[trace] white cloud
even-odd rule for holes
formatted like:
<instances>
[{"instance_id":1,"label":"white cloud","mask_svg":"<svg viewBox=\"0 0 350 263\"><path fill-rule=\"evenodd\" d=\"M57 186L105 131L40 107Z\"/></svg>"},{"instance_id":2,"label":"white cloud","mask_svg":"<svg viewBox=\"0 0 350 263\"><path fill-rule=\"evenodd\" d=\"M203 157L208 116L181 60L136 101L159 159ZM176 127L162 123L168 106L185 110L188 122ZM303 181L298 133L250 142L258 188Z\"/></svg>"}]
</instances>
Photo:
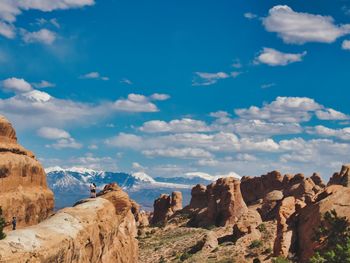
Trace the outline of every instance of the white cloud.
<instances>
[{"instance_id":1,"label":"white cloud","mask_svg":"<svg viewBox=\"0 0 350 263\"><path fill-rule=\"evenodd\" d=\"M266 84L262 84L261 87L263 89L271 88L272 87L276 86L276 84L274 83L264 83Z\"/></svg>"},{"instance_id":2,"label":"white cloud","mask_svg":"<svg viewBox=\"0 0 350 263\"><path fill-rule=\"evenodd\" d=\"M132 85L133 83L131 80L124 78L121 80L120 79L120 83L123 83L128 85Z\"/></svg>"},{"instance_id":3,"label":"white cloud","mask_svg":"<svg viewBox=\"0 0 350 263\"><path fill-rule=\"evenodd\" d=\"M177 120L173 120L169 122L162 121L158 120L149 121L144 123L142 127L140 127L140 130L144 132L152 133L163 132L172 132L176 133L185 132L201 132L210 131L210 129L206 124L205 122L197 120L190 119L188 118L183 118L185 119Z\"/></svg>"},{"instance_id":4,"label":"white cloud","mask_svg":"<svg viewBox=\"0 0 350 263\"><path fill-rule=\"evenodd\" d=\"M218 82L218 80L225 79L229 78L231 76L224 72L211 73L201 72L195 72L195 77L193 80L192 85L195 86L207 86L212 85Z\"/></svg>"},{"instance_id":5,"label":"white cloud","mask_svg":"<svg viewBox=\"0 0 350 263\"><path fill-rule=\"evenodd\" d=\"M256 57L254 62L257 64L266 64L270 66L285 66L289 64L297 62L301 62L303 58L306 54L306 51L302 53L284 53L272 48L263 48L263 49L257 57Z\"/></svg>"},{"instance_id":6,"label":"white cloud","mask_svg":"<svg viewBox=\"0 0 350 263\"><path fill-rule=\"evenodd\" d=\"M350 40L344 40L342 43L342 49L345 50L350 50Z\"/></svg>"},{"instance_id":7,"label":"white cloud","mask_svg":"<svg viewBox=\"0 0 350 263\"><path fill-rule=\"evenodd\" d=\"M35 127L50 126L60 127L68 125L77 125L82 123L90 125L98 120L102 119L122 111L135 112L153 112L158 110L156 105L148 101L148 97L144 100L136 100L145 96L133 94L129 96L131 98L130 102L123 100L117 100L116 102L106 101L96 104L82 102L66 99L60 99L49 95L48 93L36 90L27 92L18 94L12 97L4 99L0 99L0 112L10 119L15 124L16 128L27 129Z\"/></svg>"},{"instance_id":8,"label":"white cloud","mask_svg":"<svg viewBox=\"0 0 350 263\"><path fill-rule=\"evenodd\" d=\"M261 108L253 106L247 109L236 109L235 112L238 116L244 119L267 120L273 122L292 122L296 123L308 121L311 119L312 113L323 108L323 106L317 103L314 99L303 97L277 97L275 101L271 102L270 104L266 104Z\"/></svg>"},{"instance_id":9,"label":"white cloud","mask_svg":"<svg viewBox=\"0 0 350 263\"><path fill-rule=\"evenodd\" d=\"M0 19L10 22L14 22L16 20L16 16L20 15L24 11L33 9L34 10L39 10L45 12L50 12L56 10L61 10L75 8L81 8L81 7L94 5L94 0L58 0L54 1L40 0L2 0L0 3Z\"/></svg>"},{"instance_id":10,"label":"white cloud","mask_svg":"<svg viewBox=\"0 0 350 263\"><path fill-rule=\"evenodd\" d=\"M159 149L149 150L145 150L141 153L148 157L164 157L175 158L186 159L190 159L195 158L193 159L202 158L209 158L213 156L209 153L209 152L199 148L176 148L172 147L172 148Z\"/></svg>"},{"instance_id":11,"label":"white cloud","mask_svg":"<svg viewBox=\"0 0 350 263\"><path fill-rule=\"evenodd\" d=\"M39 31L33 32L29 32L25 30L21 30L22 38L25 43L40 43L48 45L50 45L54 43L57 37L56 33L47 29L40 29Z\"/></svg>"},{"instance_id":12,"label":"white cloud","mask_svg":"<svg viewBox=\"0 0 350 263\"><path fill-rule=\"evenodd\" d=\"M326 108L326 109L316 111L316 113L315 113L318 119L323 120L348 120L349 118L350 117L343 113L330 108Z\"/></svg>"},{"instance_id":13,"label":"white cloud","mask_svg":"<svg viewBox=\"0 0 350 263\"><path fill-rule=\"evenodd\" d=\"M157 107L151 100L155 100L154 95L156 94L154 94L149 97L143 96L145 95L133 94L129 94L127 98L128 99L121 99L116 101L113 106L114 109L119 111L132 112L158 112L159 110ZM157 96L159 101L159 95L161 94L155 95ZM162 98L165 99L165 95L163 96L162 94Z\"/></svg>"},{"instance_id":14,"label":"white cloud","mask_svg":"<svg viewBox=\"0 0 350 263\"><path fill-rule=\"evenodd\" d=\"M350 31L350 24L342 25L336 25L333 18L329 16L316 15L312 14L293 11L289 6L283 5L277 5L269 10L269 15L263 19L263 25L267 31L277 33L282 38L285 43L299 44L303 44L307 42L313 42L332 43L338 38L349 33Z\"/></svg>"},{"instance_id":15,"label":"white cloud","mask_svg":"<svg viewBox=\"0 0 350 263\"><path fill-rule=\"evenodd\" d=\"M13 78L9 78L2 81L2 86L5 91L15 92L16 93L27 92L31 90L32 90L32 88L31 84L26 81L22 78L18 78L12 77Z\"/></svg>"},{"instance_id":16,"label":"white cloud","mask_svg":"<svg viewBox=\"0 0 350 263\"><path fill-rule=\"evenodd\" d=\"M15 29L16 30L14 26L10 24L3 22L0 21L0 35L1 35L7 38L11 39L15 38L16 33Z\"/></svg>"},{"instance_id":17,"label":"white cloud","mask_svg":"<svg viewBox=\"0 0 350 263\"><path fill-rule=\"evenodd\" d=\"M254 19L258 17L256 14L249 12L245 13L244 12L244 17L248 19Z\"/></svg>"},{"instance_id":18,"label":"white cloud","mask_svg":"<svg viewBox=\"0 0 350 263\"><path fill-rule=\"evenodd\" d=\"M71 137L71 135L66 131L65 130L51 127L42 127L37 132L39 136L44 138L54 140L63 139L67 139Z\"/></svg>"},{"instance_id":19,"label":"white cloud","mask_svg":"<svg viewBox=\"0 0 350 263\"><path fill-rule=\"evenodd\" d=\"M102 75L98 72L90 72L85 74L79 77L82 79L97 79L107 81L109 80L109 77L104 76L100 76Z\"/></svg>"},{"instance_id":20,"label":"white cloud","mask_svg":"<svg viewBox=\"0 0 350 263\"><path fill-rule=\"evenodd\" d=\"M81 143L76 142L74 138L67 138L65 139L60 139L58 140L54 143L50 145L47 145L47 147L52 147L52 148L60 150L61 149L65 149L69 148L74 149L81 149L83 147Z\"/></svg>"},{"instance_id":21,"label":"white cloud","mask_svg":"<svg viewBox=\"0 0 350 263\"><path fill-rule=\"evenodd\" d=\"M151 100L162 101L168 100L171 97L167 94L165 94L155 93L151 95L150 98Z\"/></svg>"},{"instance_id":22,"label":"white cloud","mask_svg":"<svg viewBox=\"0 0 350 263\"><path fill-rule=\"evenodd\" d=\"M329 128L321 125L317 125L319 126L311 127L306 131L310 134L315 134L320 136L329 137L334 137L338 138L342 140L350 141L350 127L339 129L335 129Z\"/></svg>"},{"instance_id":23,"label":"white cloud","mask_svg":"<svg viewBox=\"0 0 350 263\"><path fill-rule=\"evenodd\" d=\"M55 84L45 80L41 80L40 82L36 83L32 83L32 84L34 87L39 89L44 88L49 88L57 86Z\"/></svg>"}]
</instances>

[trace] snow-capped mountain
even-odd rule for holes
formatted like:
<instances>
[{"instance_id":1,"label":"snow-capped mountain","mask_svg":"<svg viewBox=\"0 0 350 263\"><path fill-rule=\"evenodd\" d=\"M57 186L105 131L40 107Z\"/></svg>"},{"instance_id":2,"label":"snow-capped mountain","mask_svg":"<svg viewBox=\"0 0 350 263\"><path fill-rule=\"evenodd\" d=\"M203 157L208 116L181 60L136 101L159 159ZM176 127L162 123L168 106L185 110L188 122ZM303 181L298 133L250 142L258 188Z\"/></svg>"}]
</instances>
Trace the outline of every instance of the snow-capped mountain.
<instances>
[{"instance_id":1,"label":"snow-capped mountain","mask_svg":"<svg viewBox=\"0 0 350 263\"><path fill-rule=\"evenodd\" d=\"M147 209L148 208L152 207L154 199L155 199L162 193L169 193L175 190L181 190L186 198L189 195L192 184L184 184L168 182L161 182L157 181L150 176L143 172L138 172L130 174L118 172L95 171L95 170L78 167L67 168L67 169L59 167L51 167L44 170L47 172L47 180L50 187L54 191L56 202L56 208L60 208L73 205L76 201L89 196L89 187L90 183L95 183L98 189L102 189L107 184L114 182L128 192L130 196Z\"/></svg>"}]
</instances>

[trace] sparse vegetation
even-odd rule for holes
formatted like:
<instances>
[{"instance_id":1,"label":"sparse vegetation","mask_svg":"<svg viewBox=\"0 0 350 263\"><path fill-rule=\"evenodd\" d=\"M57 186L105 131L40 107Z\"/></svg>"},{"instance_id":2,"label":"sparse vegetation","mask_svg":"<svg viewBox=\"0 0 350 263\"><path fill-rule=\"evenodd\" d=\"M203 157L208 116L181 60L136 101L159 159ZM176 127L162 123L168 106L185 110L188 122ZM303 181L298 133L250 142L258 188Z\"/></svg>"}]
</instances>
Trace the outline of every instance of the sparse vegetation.
<instances>
[{"instance_id":1,"label":"sparse vegetation","mask_svg":"<svg viewBox=\"0 0 350 263\"><path fill-rule=\"evenodd\" d=\"M190 253L186 252L184 253L180 256L180 261L184 261L188 259L192 256Z\"/></svg>"},{"instance_id":2,"label":"sparse vegetation","mask_svg":"<svg viewBox=\"0 0 350 263\"><path fill-rule=\"evenodd\" d=\"M266 232L267 228L266 230L266 225L263 223L262 223L258 225L257 228L261 233Z\"/></svg>"},{"instance_id":3,"label":"sparse vegetation","mask_svg":"<svg viewBox=\"0 0 350 263\"><path fill-rule=\"evenodd\" d=\"M3 231L6 225L5 219L3 218L3 214L1 206L0 209L0 240L4 239L6 236L6 235Z\"/></svg>"},{"instance_id":4,"label":"sparse vegetation","mask_svg":"<svg viewBox=\"0 0 350 263\"><path fill-rule=\"evenodd\" d=\"M262 253L267 254L273 253L272 252L272 248L268 247L270 248L264 249L266 250Z\"/></svg>"},{"instance_id":5,"label":"sparse vegetation","mask_svg":"<svg viewBox=\"0 0 350 263\"><path fill-rule=\"evenodd\" d=\"M159 261L159 263L166 263L166 261L164 257L162 255Z\"/></svg>"},{"instance_id":6,"label":"sparse vegetation","mask_svg":"<svg viewBox=\"0 0 350 263\"><path fill-rule=\"evenodd\" d=\"M350 262L350 228L349 223L345 217L339 217L334 209L330 212L326 212L319 228L315 233L314 241L317 241L319 244L319 248L315 252L314 256L310 259L310 263L336 263L340 262L345 263Z\"/></svg>"},{"instance_id":7,"label":"sparse vegetation","mask_svg":"<svg viewBox=\"0 0 350 263\"><path fill-rule=\"evenodd\" d=\"M291 262L287 259L283 257L280 256L272 259L272 263L289 263Z\"/></svg>"},{"instance_id":8,"label":"sparse vegetation","mask_svg":"<svg viewBox=\"0 0 350 263\"><path fill-rule=\"evenodd\" d=\"M263 244L261 240L253 240L251 244L249 246L250 249L257 248L261 247Z\"/></svg>"}]
</instances>

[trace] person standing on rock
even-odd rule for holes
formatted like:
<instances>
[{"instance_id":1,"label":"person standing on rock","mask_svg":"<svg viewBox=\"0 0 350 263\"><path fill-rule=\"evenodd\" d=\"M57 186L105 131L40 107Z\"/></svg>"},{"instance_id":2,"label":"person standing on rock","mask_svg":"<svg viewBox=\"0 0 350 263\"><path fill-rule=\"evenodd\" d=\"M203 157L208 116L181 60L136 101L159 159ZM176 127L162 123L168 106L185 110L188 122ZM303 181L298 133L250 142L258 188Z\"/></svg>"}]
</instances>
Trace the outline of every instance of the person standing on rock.
<instances>
[{"instance_id":1,"label":"person standing on rock","mask_svg":"<svg viewBox=\"0 0 350 263\"><path fill-rule=\"evenodd\" d=\"M97 184L93 183L91 184L90 185L90 194L91 198L96 198L96 185Z\"/></svg>"},{"instance_id":2,"label":"person standing on rock","mask_svg":"<svg viewBox=\"0 0 350 263\"><path fill-rule=\"evenodd\" d=\"M17 221L16 217L13 217L12 220L12 230L16 230Z\"/></svg>"}]
</instances>

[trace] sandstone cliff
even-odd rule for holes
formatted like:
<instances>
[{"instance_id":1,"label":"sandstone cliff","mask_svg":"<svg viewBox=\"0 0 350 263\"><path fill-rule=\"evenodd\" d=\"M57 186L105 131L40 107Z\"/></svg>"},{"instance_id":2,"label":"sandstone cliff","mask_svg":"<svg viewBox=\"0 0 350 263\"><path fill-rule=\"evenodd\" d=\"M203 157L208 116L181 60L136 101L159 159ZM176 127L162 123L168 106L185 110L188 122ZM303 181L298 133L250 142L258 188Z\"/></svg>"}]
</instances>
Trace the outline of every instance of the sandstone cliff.
<instances>
[{"instance_id":1,"label":"sandstone cliff","mask_svg":"<svg viewBox=\"0 0 350 263\"><path fill-rule=\"evenodd\" d=\"M4 117L0 116L0 203L0 207L2 207L4 215L6 221L9 222L13 216L17 217L18 227L36 224L48 217L52 211L54 206L54 200L52 191L47 187L45 171L39 162L35 158L34 154L27 150L17 143L16 133L11 124Z\"/></svg>"},{"instance_id":2,"label":"sandstone cliff","mask_svg":"<svg viewBox=\"0 0 350 263\"><path fill-rule=\"evenodd\" d=\"M58 262L63 263L124 263L138 262L138 243L135 238L137 230L135 220L131 210L132 203L127 194L114 184L106 187L97 199L89 199L80 201L76 206L61 210L48 219L35 226L28 227L17 231L10 232L5 240L0 241L0 263L35 263L37 262L46 263Z\"/></svg>"}]
</instances>

